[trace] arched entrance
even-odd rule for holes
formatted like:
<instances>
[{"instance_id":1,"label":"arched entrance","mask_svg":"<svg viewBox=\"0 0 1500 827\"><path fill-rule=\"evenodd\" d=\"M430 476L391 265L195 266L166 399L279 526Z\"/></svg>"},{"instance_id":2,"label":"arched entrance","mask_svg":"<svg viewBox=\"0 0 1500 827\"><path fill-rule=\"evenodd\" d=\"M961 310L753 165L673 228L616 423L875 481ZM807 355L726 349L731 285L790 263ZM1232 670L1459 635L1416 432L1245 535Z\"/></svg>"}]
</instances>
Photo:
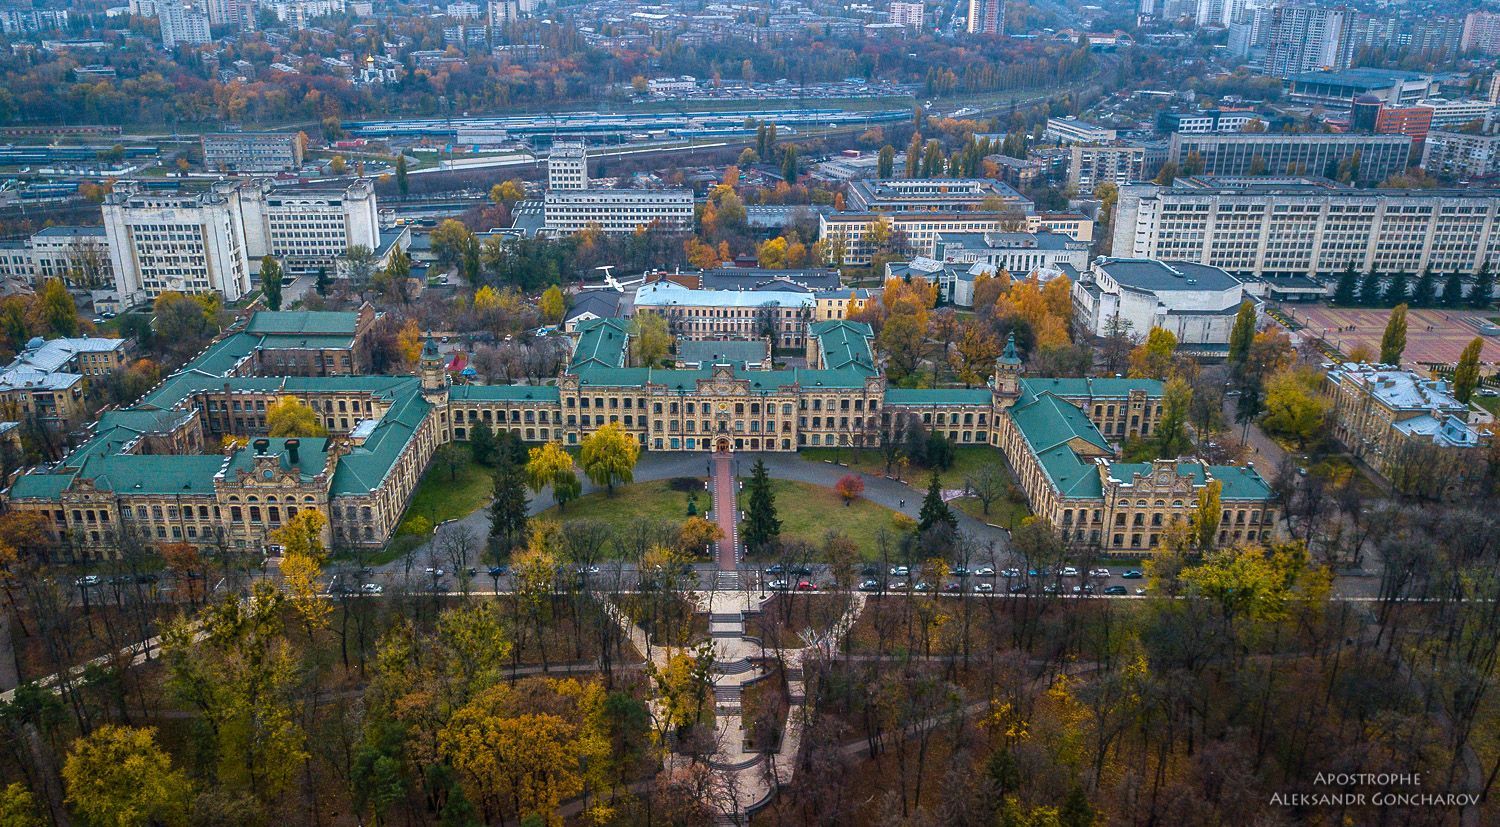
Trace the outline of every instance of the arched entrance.
<instances>
[{"instance_id":1,"label":"arched entrance","mask_svg":"<svg viewBox=\"0 0 1500 827\"><path fill-rule=\"evenodd\" d=\"M730 453L732 449L732 443L729 437L721 436L716 439L714 443L714 449L716 453Z\"/></svg>"}]
</instances>

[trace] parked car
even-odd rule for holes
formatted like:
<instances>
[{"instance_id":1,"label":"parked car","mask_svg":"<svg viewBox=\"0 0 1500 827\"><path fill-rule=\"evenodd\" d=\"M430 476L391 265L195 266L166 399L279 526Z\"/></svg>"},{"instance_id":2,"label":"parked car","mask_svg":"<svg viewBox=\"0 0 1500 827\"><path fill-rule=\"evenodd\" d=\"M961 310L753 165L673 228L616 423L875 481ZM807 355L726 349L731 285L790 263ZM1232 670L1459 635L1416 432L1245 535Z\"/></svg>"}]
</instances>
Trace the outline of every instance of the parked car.
<instances>
[{"instance_id":1,"label":"parked car","mask_svg":"<svg viewBox=\"0 0 1500 827\"><path fill-rule=\"evenodd\" d=\"M797 583L796 588L797 591L817 591L817 586L809 580L802 580Z\"/></svg>"},{"instance_id":2,"label":"parked car","mask_svg":"<svg viewBox=\"0 0 1500 827\"><path fill-rule=\"evenodd\" d=\"M1122 596L1127 594L1127 590L1125 586L1121 585L1112 585L1105 588L1102 593L1105 595L1114 596Z\"/></svg>"},{"instance_id":3,"label":"parked car","mask_svg":"<svg viewBox=\"0 0 1500 827\"><path fill-rule=\"evenodd\" d=\"M86 575L78 578L74 581L74 585L80 587L91 587L100 585L102 581L98 575Z\"/></svg>"},{"instance_id":4,"label":"parked car","mask_svg":"<svg viewBox=\"0 0 1500 827\"><path fill-rule=\"evenodd\" d=\"M1073 586L1072 589L1073 593L1078 594L1093 594L1095 591L1095 586L1091 583L1085 582L1085 583Z\"/></svg>"},{"instance_id":5,"label":"parked car","mask_svg":"<svg viewBox=\"0 0 1500 827\"><path fill-rule=\"evenodd\" d=\"M1110 569L1102 567L1090 569L1089 576L1099 578L1108 578L1112 576L1112 573Z\"/></svg>"},{"instance_id":6,"label":"parked car","mask_svg":"<svg viewBox=\"0 0 1500 827\"><path fill-rule=\"evenodd\" d=\"M801 577L812 577L813 571L809 566L803 565L798 565L789 570L791 574Z\"/></svg>"},{"instance_id":7,"label":"parked car","mask_svg":"<svg viewBox=\"0 0 1500 827\"><path fill-rule=\"evenodd\" d=\"M926 592L932 590L932 585L924 581L919 581L912 586L916 592Z\"/></svg>"},{"instance_id":8,"label":"parked car","mask_svg":"<svg viewBox=\"0 0 1500 827\"><path fill-rule=\"evenodd\" d=\"M776 579L769 581L768 586L771 590L782 591L789 589L789 582L783 579Z\"/></svg>"},{"instance_id":9,"label":"parked car","mask_svg":"<svg viewBox=\"0 0 1500 827\"><path fill-rule=\"evenodd\" d=\"M490 567L486 572L492 577L499 577L508 573L508 567L502 565Z\"/></svg>"},{"instance_id":10,"label":"parked car","mask_svg":"<svg viewBox=\"0 0 1500 827\"><path fill-rule=\"evenodd\" d=\"M1016 578L1021 576L1021 571L1017 568L1012 567L1003 569L1000 573L1003 577L1010 578Z\"/></svg>"},{"instance_id":11,"label":"parked car","mask_svg":"<svg viewBox=\"0 0 1500 827\"><path fill-rule=\"evenodd\" d=\"M1064 577L1076 577L1080 574L1077 568L1070 566L1066 566L1060 570L1059 574Z\"/></svg>"},{"instance_id":12,"label":"parked car","mask_svg":"<svg viewBox=\"0 0 1500 827\"><path fill-rule=\"evenodd\" d=\"M889 569L889 575L895 577L906 577L910 575L910 570L908 566L901 565L903 566L894 566Z\"/></svg>"},{"instance_id":13,"label":"parked car","mask_svg":"<svg viewBox=\"0 0 1500 827\"><path fill-rule=\"evenodd\" d=\"M907 583L902 580L891 580L888 585L888 590L893 591L904 591L907 587Z\"/></svg>"},{"instance_id":14,"label":"parked car","mask_svg":"<svg viewBox=\"0 0 1500 827\"><path fill-rule=\"evenodd\" d=\"M944 585L943 590L945 592L953 593L962 591L962 584L955 581L950 581Z\"/></svg>"},{"instance_id":15,"label":"parked car","mask_svg":"<svg viewBox=\"0 0 1500 827\"><path fill-rule=\"evenodd\" d=\"M952 576L963 578L970 576L970 571L967 567L961 566L955 566L951 571Z\"/></svg>"},{"instance_id":16,"label":"parked car","mask_svg":"<svg viewBox=\"0 0 1500 827\"><path fill-rule=\"evenodd\" d=\"M878 591L880 588L880 582L875 579L866 579L861 581L857 588L861 591L870 592Z\"/></svg>"},{"instance_id":17,"label":"parked car","mask_svg":"<svg viewBox=\"0 0 1500 827\"><path fill-rule=\"evenodd\" d=\"M1136 569L1130 569L1125 571L1122 575L1123 579L1139 579L1143 578L1143 572Z\"/></svg>"},{"instance_id":18,"label":"parked car","mask_svg":"<svg viewBox=\"0 0 1500 827\"><path fill-rule=\"evenodd\" d=\"M442 568L426 567L424 571L428 576L437 577L441 577L445 575L445 572Z\"/></svg>"},{"instance_id":19,"label":"parked car","mask_svg":"<svg viewBox=\"0 0 1500 827\"><path fill-rule=\"evenodd\" d=\"M360 586L360 591L365 594L372 595L378 595L383 594L383 586L375 583L367 583Z\"/></svg>"},{"instance_id":20,"label":"parked car","mask_svg":"<svg viewBox=\"0 0 1500 827\"><path fill-rule=\"evenodd\" d=\"M995 590L993 584L980 582L975 584L974 589L975 593L991 593Z\"/></svg>"},{"instance_id":21,"label":"parked car","mask_svg":"<svg viewBox=\"0 0 1500 827\"><path fill-rule=\"evenodd\" d=\"M765 573L768 575L781 575L786 573L786 568L780 564L773 564L765 569Z\"/></svg>"},{"instance_id":22,"label":"parked car","mask_svg":"<svg viewBox=\"0 0 1500 827\"><path fill-rule=\"evenodd\" d=\"M1009 593L1015 594L1026 593L1029 589L1029 584L1023 581L1021 582L1013 583L1008 588Z\"/></svg>"},{"instance_id":23,"label":"parked car","mask_svg":"<svg viewBox=\"0 0 1500 827\"><path fill-rule=\"evenodd\" d=\"M1060 592L1060 586L1054 583L1044 585L1043 592L1047 594L1056 594Z\"/></svg>"},{"instance_id":24,"label":"parked car","mask_svg":"<svg viewBox=\"0 0 1500 827\"><path fill-rule=\"evenodd\" d=\"M986 565L987 566L981 566L974 570L974 575L980 577L994 577L996 573L995 567Z\"/></svg>"}]
</instances>

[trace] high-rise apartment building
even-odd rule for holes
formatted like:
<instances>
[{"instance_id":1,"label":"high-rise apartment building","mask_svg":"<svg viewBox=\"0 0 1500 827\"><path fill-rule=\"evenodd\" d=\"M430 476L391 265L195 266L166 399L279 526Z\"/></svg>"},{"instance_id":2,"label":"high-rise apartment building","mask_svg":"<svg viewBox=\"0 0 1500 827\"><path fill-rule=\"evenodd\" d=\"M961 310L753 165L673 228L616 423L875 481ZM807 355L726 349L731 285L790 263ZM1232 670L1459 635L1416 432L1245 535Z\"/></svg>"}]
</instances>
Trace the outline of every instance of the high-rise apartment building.
<instances>
[{"instance_id":1,"label":"high-rise apartment building","mask_svg":"<svg viewBox=\"0 0 1500 827\"><path fill-rule=\"evenodd\" d=\"M924 5L920 2L892 2L889 7L888 22L895 25L913 28L921 28L923 24L924 12Z\"/></svg>"},{"instance_id":2,"label":"high-rise apartment building","mask_svg":"<svg viewBox=\"0 0 1500 827\"><path fill-rule=\"evenodd\" d=\"M986 34L995 35L1004 34L1005 0L969 0L969 12L967 22L967 32L975 34Z\"/></svg>"},{"instance_id":3,"label":"high-rise apartment building","mask_svg":"<svg viewBox=\"0 0 1500 827\"><path fill-rule=\"evenodd\" d=\"M1347 67L1347 44L1349 13L1346 9L1297 4L1276 6L1271 9L1267 33L1265 70L1268 75L1285 78L1306 72L1329 68L1338 69Z\"/></svg>"},{"instance_id":4,"label":"high-rise apartment building","mask_svg":"<svg viewBox=\"0 0 1500 827\"><path fill-rule=\"evenodd\" d=\"M163 47L170 50L179 45L197 45L209 43L211 39L208 16L202 11L185 5L181 0L162 0L157 5L157 9Z\"/></svg>"},{"instance_id":5,"label":"high-rise apartment building","mask_svg":"<svg viewBox=\"0 0 1500 827\"><path fill-rule=\"evenodd\" d=\"M1500 14L1492 12L1475 11L1468 14L1464 22L1460 44L1463 51L1477 50L1487 54L1500 54Z\"/></svg>"}]
</instances>

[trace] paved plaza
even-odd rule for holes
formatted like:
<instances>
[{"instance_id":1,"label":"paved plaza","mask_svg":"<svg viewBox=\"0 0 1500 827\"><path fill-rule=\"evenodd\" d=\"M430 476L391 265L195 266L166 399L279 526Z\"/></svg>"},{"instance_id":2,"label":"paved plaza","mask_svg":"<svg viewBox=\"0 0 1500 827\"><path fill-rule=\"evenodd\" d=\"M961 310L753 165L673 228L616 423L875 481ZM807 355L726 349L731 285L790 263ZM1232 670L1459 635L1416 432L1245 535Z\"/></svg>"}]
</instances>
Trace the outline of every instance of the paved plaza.
<instances>
[{"instance_id":1,"label":"paved plaza","mask_svg":"<svg viewBox=\"0 0 1500 827\"><path fill-rule=\"evenodd\" d=\"M1456 363L1462 351L1480 332L1480 326L1496 315L1493 311L1430 309L1411 309L1408 315L1408 340L1403 359L1409 363ZM1347 308L1320 306L1283 306L1282 310L1307 327L1304 333L1323 336L1345 354L1361 344L1377 355L1391 310L1382 308ZM1500 360L1500 340L1484 337L1486 342L1480 356L1482 363L1493 364Z\"/></svg>"}]
</instances>

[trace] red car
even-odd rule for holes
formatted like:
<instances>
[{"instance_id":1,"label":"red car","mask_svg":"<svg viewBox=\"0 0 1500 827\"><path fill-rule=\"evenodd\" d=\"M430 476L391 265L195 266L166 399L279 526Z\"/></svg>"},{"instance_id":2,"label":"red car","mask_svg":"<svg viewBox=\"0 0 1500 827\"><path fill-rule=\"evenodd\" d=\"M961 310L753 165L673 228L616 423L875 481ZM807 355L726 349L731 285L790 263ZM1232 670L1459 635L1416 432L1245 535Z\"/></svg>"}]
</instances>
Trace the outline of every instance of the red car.
<instances>
[{"instance_id":1,"label":"red car","mask_svg":"<svg viewBox=\"0 0 1500 827\"><path fill-rule=\"evenodd\" d=\"M816 591L818 586L807 580L802 580L797 583L796 588L797 591Z\"/></svg>"}]
</instances>

